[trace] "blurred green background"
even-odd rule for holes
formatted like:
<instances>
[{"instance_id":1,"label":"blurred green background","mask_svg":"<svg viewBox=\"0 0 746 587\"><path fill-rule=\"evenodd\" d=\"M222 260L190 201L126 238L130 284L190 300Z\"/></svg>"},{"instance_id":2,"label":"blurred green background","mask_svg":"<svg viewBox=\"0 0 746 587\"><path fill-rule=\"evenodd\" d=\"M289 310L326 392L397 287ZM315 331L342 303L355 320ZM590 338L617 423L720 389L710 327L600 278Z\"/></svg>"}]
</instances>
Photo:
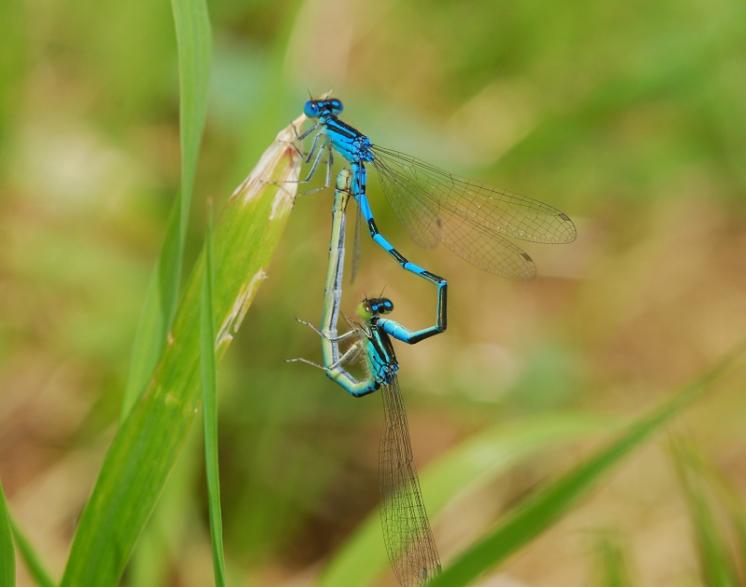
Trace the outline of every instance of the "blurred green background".
<instances>
[{"instance_id":1,"label":"blurred green background","mask_svg":"<svg viewBox=\"0 0 746 587\"><path fill-rule=\"evenodd\" d=\"M421 251L407 238L372 182L372 201L381 227L404 253L452 282L448 334L399 353L415 452L423 466L484 427L527 421L539 414L594 410L621 422L648 407L670 387L687 380L735 345L746 330L746 20L746 7L735 0L592 2L375 2L347 1L267 2L209 1L214 38L210 104L192 217L187 263L201 247L207 197L225 200L280 129L299 113L308 93L332 92L346 103L344 118L383 145L397 148L469 177L549 202L577 221L579 240L570 246L530 247L541 276L531 283L509 283L479 272L445 251ZM63 568L75 523L116 426L135 325L179 180L178 85L173 27L169 3L4 0L0 5L0 373L0 476L17 519L57 576ZM227 558L237 585L308 585L377 501L376 455L381 409L375 396L355 402L314 370L284 363L291 356L318 357L318 340L293 320L297 316L315 320L320 311L329 225L329 194L300 197L283 242L237 341L221 368L221 465ZM573 585L593 583L593 532L611 527L622 536L636 578L644 585L699 584L685 507L665 446L653 445L630 460L572 515L501 568L489 585ZM133 585L207 585L211 575L203 480L197 440L175 473L156 525L144 536L152 547L136 555L125 581ZM578 460L589 447L581 444L526 459L493 484L458 501L434 522L436 535L446 562L486 530L513 501ZM735 487L746 488L745 398L735 383L696 406L680 429ZM395 318L413 327L432 320L431 294L364 239L362 273L347 291L346 307L384 287L397 304Z\"/></svg>"}]
</instances>

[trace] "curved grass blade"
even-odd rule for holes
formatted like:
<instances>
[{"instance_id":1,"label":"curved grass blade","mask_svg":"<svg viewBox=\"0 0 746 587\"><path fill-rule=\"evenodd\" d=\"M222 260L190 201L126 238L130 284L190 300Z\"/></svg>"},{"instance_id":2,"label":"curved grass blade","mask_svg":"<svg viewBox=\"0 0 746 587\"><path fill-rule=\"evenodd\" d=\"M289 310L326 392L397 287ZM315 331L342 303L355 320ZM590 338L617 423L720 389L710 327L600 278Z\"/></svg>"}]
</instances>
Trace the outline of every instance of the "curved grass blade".
<instances>
[{"instance_id":1,"label":"curved grass blade","mask_svg":"<svg viewBox=\"0 0 746 587\"><path fill-rule=\"evenodd\" d=\"M650 413L632 424L623 435L595 453L574 469L521 505L495 530L464 553L431 582L429 587L439 587L467 585L483 572L502 561L550 527L572 508L579 500L600 478L682 411L709 389L741 353L743 349L742 344L738 349Z\"/></svg>"},{"instance_id":2,"label":"curved grass blade","mask_svg":"<svg viewBox=\"0 0 746 587\"><path fill-rule=\"evenodd\" d=\"M210 529L215 586L222 587L226 584L222 528L222 519L220 497L218 449L218 426L217 393L213 314L213 292L214 283L212 231L212 207L211 202L208 208L208 221L205 242L205 276L203 283L200 312L201 316L201 362L205 466L208 494Z\"/></svg>"},{"instance_id":3,"label":"curved grass blade","mask_svg":"<svg viewBox=\"0 0 746 587\"><path fill-rule=\"evenodd\" d=\"M196 264L175 317L174 324L150 382L117 432L107 453L91 497L83 510L62 582L63 586L112 586L117 584L135 542L151 512L200 406L200 299L204 276L204 254ZM304 118L300 117L293 128L285 128L264 154L254 170L228 200L214 234L215 284L213 295L213 320L218 326L215 343L218 356L222 356L240 325L261 283L267 276L266 269L286 224L294 200L301 161L296 150L290 144Z\"/></svg>"},{"instance_id":4,"label":"curved grass blade","mask_svg":"<svg viewBox=\"0 0 746 587\"><path fill-rule=\"evenodd\" d=\"M601 534L597 541L596 547L596 557L597 561L596 580L593 584L603 587L632 587L632 582L625 558L625 554L619 541L618 536L610 532L606 531Z\"/></svg>"},{"instance_id":5,"label":"curved grass blade","mask_svg":"<svg viewBox=\"0 0 746 587\"><path fill-rule=\"evenodd\" d=\"M11 527L7 505L1 483L0 485L0 587L13 587L15 584L15 558Z\"/></svg>"},{"instance_id":6,"label":"curved grass blade","mask_svg":"<svg viewBox=\"0 0 746 587\"><path fill-rule=\"evenodd\" d=\"M695 458L691 451L680 445L673 449L673 456L680 482L685 496L698 553L700 571L703 583L709 587L734 587L739 584L736 571L727 546L727 541L722 535L722 530L716 521L716 516L707 498L703 479L698 475L694 464Z\"/></svg>"},{"instance_id":7,"label":"curved grass blade","mask_svg":"<svg viewBox=\"0 0 746 587\"><path fill-rule=\"evenodd\" d=\"M12 519L10 520L15 544L19 554L23 560L27 570L31 577L39 587L54 587L56 583L52 580L51 576L44 567L39 557L25 535L22 532L16 523Z\"/></svg>"},{"instance_id":8,"label":"curved grass blade","mask_svg":"<svg viewBox=\"0 0 746 587\"><path fill-rule=\"evenodd\" d=\"M436 462L429 465L419 474L426 507L431 516L437 515L453 497L463 492L472 490L487 483L514 465L544 449L607 430L609 426L608 420L580 414L557 414L549 416L541 416L513 425L500 424L489 428L457 446ZM389 562L382 538L378 510L375 510L365 521L330 562L319 583L320 587L346 587L350 585L362 586L372 584L383 570L387 568Z\"/></svg>"},{"instance_id":9,"label":"curved grass blade","mask_svg":"<svg viewBox=\"0 0 746 587\"><path fill-rule=\"evenodd\" d=\"M181 164L179 195L171 212L166 236L156 268L148 287L134 342L127 383L122 404L121 419L124 419L138 396L144 389L155 367L172 323L181 286L184 247L198 162L200 145L206 116L211 52L211 38L209 17L205 0L171 0L177 42L180 96L179 117Z\"/></svg>"},{"instance_id":10,"label":"curved grass blade","mask_svg":"<svg viewBox=\"0 0 746 587\"><path fill-rule=\"evenodd\" d=\"M714 501L723 507L726 517L735 536L735 557L738 562L737 566L740 571L740 584L746 584L746 503L742 492L736 484L722 473L710 460L706 460L702 455L697 455L696 465L699 473L707 478L714 493Z\"/></svg>"}]
</instances>

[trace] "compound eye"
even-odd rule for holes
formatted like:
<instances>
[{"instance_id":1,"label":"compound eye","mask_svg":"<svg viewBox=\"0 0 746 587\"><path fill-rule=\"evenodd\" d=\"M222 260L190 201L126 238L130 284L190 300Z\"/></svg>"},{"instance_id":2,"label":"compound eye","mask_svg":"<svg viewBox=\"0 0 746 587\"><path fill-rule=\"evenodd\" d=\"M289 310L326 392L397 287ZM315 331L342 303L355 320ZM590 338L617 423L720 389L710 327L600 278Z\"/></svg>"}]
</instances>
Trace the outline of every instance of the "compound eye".
<instances>
[{"instance_id":1,"label":"compound eye","mask_svg":"<svg viewBox=\"0 0 746 587\"><path fill-rule=\"evenodd\" d=\"M339 99L333 99L331 100L330 101L330 105L335 114L337 114L343 111L344 107L342 103Z\"/></svg>"},{"instance_id":2,"label":"compound eye","mask_svg":"<svg viewBox=\"0 0 746 587\"><path fill-rule=\"evenodd\" d=\"M316 100L307 100L304 106L304 112L306 116L313 118L319 116L319 108Z\"/></svg>"}]
</instances>

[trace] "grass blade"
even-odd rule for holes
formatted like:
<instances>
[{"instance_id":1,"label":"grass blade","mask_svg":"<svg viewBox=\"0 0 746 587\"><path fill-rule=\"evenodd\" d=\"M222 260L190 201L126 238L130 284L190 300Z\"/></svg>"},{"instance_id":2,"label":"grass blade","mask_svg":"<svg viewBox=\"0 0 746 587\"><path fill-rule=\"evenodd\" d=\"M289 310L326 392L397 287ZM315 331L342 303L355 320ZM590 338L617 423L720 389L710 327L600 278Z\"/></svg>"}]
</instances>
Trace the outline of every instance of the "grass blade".
<instances>
[{"instance_id":1,"label":"grass blade","mask_svg":"<svg viewBox=\"0 0 746 587\"><path fill-rule=\"evenodd\" d=\"M196 264L175 318L172 332L146 390L138 399L112 441L90 499L83 511L62 582L63 586L116 585L136 540L151 512L201 403L199 376L200 362L200 298L204 275L203 255ZM213 292L213 322L218 325L216 343L218 357L226 350L252 302L258 287L267 276L266 269L286 224L294 200L301 161L296 151L288 144L296 134L289 126L281 132L249 176L229 199L215 232L215 288ZM303 122L302 116L294 124Z\"/></svg>"},{"instance_id":2,"label":"grass blade","mask_svg":"<svg viewBox=\"0 0 746 587\"><path fill-rule=\"evenodd\" d=\"M556 414L549 416L542 416L507 427L503 424L493 426L456 447L443 457L423 470L420 480L429 515L435 516L455 495L488 482L520 461L544 449L608 429L608 420L579 414ZM352 584L361 586L373 583L379 574L389 563L382 539L378 511L374 511L331 561L320 582L320 587L345 587Z\"/></svg>"},{"instance_id":3,"label":"grass blade","mask_svg":"<svg viewBox=\"0 0 746 587\"><path fill-rule=\"evenodd\" d=\"M198 162L200 145L206 116L211 52L211 38L209 17L205 0L171 0L178 50L180 97L179 115L181 159L180 192L170 216L166 237L155 272L148 287L135 339L128 378L123 399L121 415L122 421L144 388L157 362L173 318L180 290L185 240Z\"/></svg>"},{"instance_id":4,"label":"grass blade","mask_svg":"<svg viewBox=\"0 0 746 587\"><path fill-rule=\"evenodd\" d=\"M125 419L138 396L144 388L158 361L159 353L166 335L166 331L160 300L161 296L158 276L160 272L159 268L165 261L165 244L146 290L145 300L143 304L134 338L127 379L123 396L120 414L120 422ZM169 227L168 234L172 233ZM176 216L173 212L172 218Z\"/></svg>"},{"instance_id":5,"label":"grass blade","mask_svg":"<svg viewBox=\"0 0 746 587\"><path fill-rule=\"evenodd\" d=\"M201 446L201 430L191 430L188 436L186 443L169 474L154 512L137 542L135 549L125 571L129 585L135 586L158 585L167 585L173 578L174 567L181 561L184 546L188 541L184 538L192 528L199 527L201 522L194 506L193 491L202 459Z\"/></svg>"},{"instance_id":6,"label":"grass blade","mask_svg":"<svg viewBox=\"0 0 746 587\"><path fill-rule=\"evenodd\" d=\"M10 520L6 501L2 487L0 483L0 587L13 587L15 584L15 559Z\"/></svg>"},{"instance_id":7,"label":"grass blade","mask_svg":"<svg viewBox=\"0 0 746 587\"><path fill-rule=\"evenodd\" d=\"M723 538L714 513L707 499L703 480L697 473L694 464L695 456L687 449L682 446L674 447L674 461L686 500L698 553L703 584L709 587L733 587L738 585L735 569L728 550L727 541Z\"/></svg>"},{"instance_id":8,"label":"grass blade","mask_svg":"<svg viewBox=\"0 0 746 587\"><path fill-rule=\"evenodd\" d=\"M550 527L563 515L568 512L587 491L607 472L707 390L723 373L741 352L742 346L737 351L729 355L714 367L653 411L636 422L620 437L598 451L573 470L528 500L494 531L464 553L438 577L434 578L428 587L441 587L467 585L483 572L502 561Z\"/></svg>"},{"instance_id":9,"label":"grass blade","mask_svg":"<svg viewBox=\"0 0 746 587\"><path fill-rule=\"evenodd\" d=\"M596 547L597 568L596 573L597 578L594 584L603 587L631 587L633 585L625 558L625 554L619 542L619 538L607 532L605 532L599 537Z\"/></svg>"},{"instance_id":10,"label":"grass blade","mask_svg":"<svg viewBox=\"0 0 746 587\"><path fill-rule=\"evenodd\" d=\"M735 536L735 550L738 563L740 584L746 584L746 505L743 494L735 484L720 472L712 462L701 459L698 464L700 472L706 474L715 493L715 499L723 508Z\"/></svg>"},{"instance_id":11,"label":"grass blade","mask_svg":"<svg viewBox=\"0 0 746 587\"><path fill-rule=\"evenodd\" d=\"M15 522L11 519L11 526L16 547L28 571L32 578L39 587L54 587L55 583L44 567L39 557L26 537Z\"/></svg>"},{"instance_id":12,"label":"grass blade","mask_svg":"<svg viewBox=\"0 0 746 587\"><path fill-rule=\"evenodd\" d=\"M213 289L212 208L210 204L205 242L205 272L201 300L201 362L205 464L208 494L210 528L215 585L222 587L226 584L223 544L219 478L217 388L216 379L212 289Z\"/></svg>"}]
</instances>

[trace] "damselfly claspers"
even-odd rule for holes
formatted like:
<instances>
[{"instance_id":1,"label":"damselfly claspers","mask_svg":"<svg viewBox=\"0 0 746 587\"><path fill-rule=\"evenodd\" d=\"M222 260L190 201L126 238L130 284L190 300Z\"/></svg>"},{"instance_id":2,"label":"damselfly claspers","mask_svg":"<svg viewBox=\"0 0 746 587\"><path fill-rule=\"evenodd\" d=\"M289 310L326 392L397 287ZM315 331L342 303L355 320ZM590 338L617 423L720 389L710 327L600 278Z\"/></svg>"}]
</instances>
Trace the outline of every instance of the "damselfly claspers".
<instances>
[{"instance_id":1,"label":"damselfly claspers","mask_svg":"<svg viewBox=\"0 0 746 587\"><path fill-rule=\"evenodd\" d=\"M413 457L404 405L397 378L399 367L391 339L413 344L442 332L445 326L445 289L439 297L437 322L432 326L418 331L412 331L385 316L393 310L393 301L382 297L364 299L357 309L358 322L347 333L337 334L337 325L340 309L344 263L345 229L345 211L350 195L351 174L345 168L339 174L334 198L332 232L321 325L317 328L309 322L301 321L321 336L323 365L304 359L292 359L319 367L334 381L354 397L361 397L380 390L383 399L385 423L379 449L379 478L383 503L380 509L384 540L394 572L403 587L422 585L440 571L440 562L422 497ZM346 369L347 365L361 358L367 375L358 379ZM343 353L339 346L346 341L352 343Z\"/></svg>"}]
</instances>

